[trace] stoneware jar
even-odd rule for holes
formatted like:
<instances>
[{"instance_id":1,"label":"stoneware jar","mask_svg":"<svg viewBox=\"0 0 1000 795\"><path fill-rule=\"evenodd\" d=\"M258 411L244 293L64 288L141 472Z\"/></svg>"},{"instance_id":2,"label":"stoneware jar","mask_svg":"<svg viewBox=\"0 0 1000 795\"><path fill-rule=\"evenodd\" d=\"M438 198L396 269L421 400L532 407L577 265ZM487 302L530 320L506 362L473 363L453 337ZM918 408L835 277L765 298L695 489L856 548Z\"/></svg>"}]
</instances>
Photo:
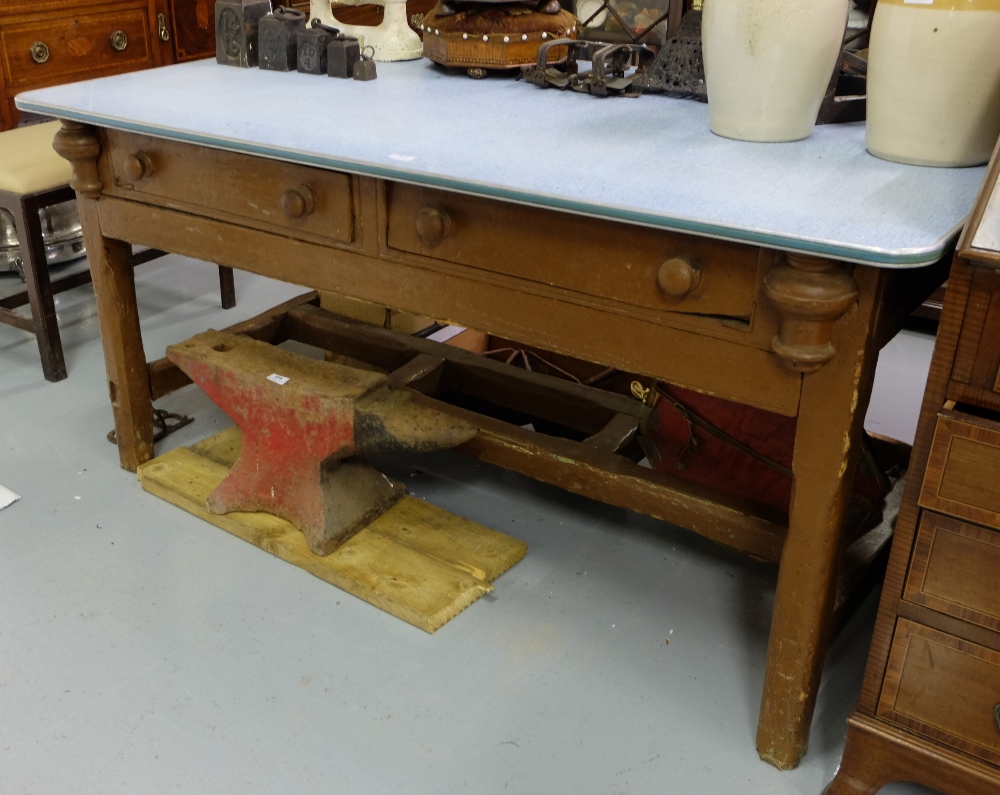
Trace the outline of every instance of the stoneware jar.
<instances>
[{"instance_id":1,"label":"stoneware jar","mask_svg":"<svg viewBox=\"0 0 1000 795\"><path fill-rule=\"evenodd\" d=\"M751 141L789 141L803 139L810 135L838 59L844 36L850 0L705 0L703 14L703 48L711 130L720 136Z\"/></svg>"},{"instance_id":2,"label":"stoneware jar","mask_svg":"<svg viewBox=\"0 0 1000 795\"><path fill-rule=\"evenodd\" d=\"M879 0L873 22L869 56L867 114L867 149L876 156L900 162L934 166L971 166L987 162L1000 133L1000 0Z\"/></svg>"}]
</instances>

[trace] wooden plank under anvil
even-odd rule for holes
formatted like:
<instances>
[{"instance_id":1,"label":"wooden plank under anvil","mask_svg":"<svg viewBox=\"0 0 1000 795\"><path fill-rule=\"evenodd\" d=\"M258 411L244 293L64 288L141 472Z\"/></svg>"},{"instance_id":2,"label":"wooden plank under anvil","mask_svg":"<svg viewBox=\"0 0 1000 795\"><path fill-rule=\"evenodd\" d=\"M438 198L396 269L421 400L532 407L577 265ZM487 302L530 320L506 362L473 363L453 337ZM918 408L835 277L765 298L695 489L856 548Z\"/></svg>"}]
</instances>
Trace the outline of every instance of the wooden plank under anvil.
<instances>
[{"instance_id":1,"label":"wooden plank under anvil","mask_svg":"<svg viewBox=\"0 0 1000 795\"><path fill-rule=\"evenodd\" d=\"M302 533L285 520L271 514L236 512L222 515L209 512L204 505L209 494L220 484L239 455L242 440L238 428L231 428L190 447L175 449L139 467L138 474L144 489L379 608L431 634L493 588L492 582L527 554L526 543L412 497L404 498L326 557L311 552Z\"/></svg>"}]
</instances>

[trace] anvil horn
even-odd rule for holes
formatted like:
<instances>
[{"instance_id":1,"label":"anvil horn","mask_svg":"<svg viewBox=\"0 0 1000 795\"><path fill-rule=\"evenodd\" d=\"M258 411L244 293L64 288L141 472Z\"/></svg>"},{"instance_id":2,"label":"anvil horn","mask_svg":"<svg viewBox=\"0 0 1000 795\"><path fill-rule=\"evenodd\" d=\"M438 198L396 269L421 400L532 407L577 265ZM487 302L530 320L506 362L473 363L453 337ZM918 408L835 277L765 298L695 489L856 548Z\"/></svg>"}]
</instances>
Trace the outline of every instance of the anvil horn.
<instances>
[{"instance_id":1,"label":"anvil horn","mask_svg":"<svg viewBox=\"0 0 1000 795\"><path fill-rule=\"evenodd\" d=\"M214 513L266 511L286 519L303 531L312 551L325 556L405 495L405 488L357 458L366 452L417 452L444 449L466 441L476 434L475 426L443 414L417 401L415 393L390 388L385 375L308 358L253 339L211 330L167 349L167 355L242 429L242 449L229 474L207 499L207 507Z\"/></svg>"},{"instance_id":2,"label":"anvil horn","mask_svg":"<svg viewBox=\"0 0 1000 795\"><path fill-rule=\"evenodd\" d=\"M472 424L450 417L431 407L421 404L412 392L394 389L378 391L359 400L355 405L355 443L362 453L387 452L429 452L456 447L474 437L478 430Z\"/></svg>"}]
</instances>

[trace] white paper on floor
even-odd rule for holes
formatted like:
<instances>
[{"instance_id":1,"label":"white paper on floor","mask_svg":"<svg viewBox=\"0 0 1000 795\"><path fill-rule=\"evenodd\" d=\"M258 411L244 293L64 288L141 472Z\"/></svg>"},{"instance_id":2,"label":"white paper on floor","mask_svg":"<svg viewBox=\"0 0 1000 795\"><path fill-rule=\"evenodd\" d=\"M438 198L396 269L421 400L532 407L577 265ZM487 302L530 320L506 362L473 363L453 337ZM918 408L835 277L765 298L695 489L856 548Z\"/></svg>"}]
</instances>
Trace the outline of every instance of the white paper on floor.
<instances>
[{"instance_id":1,"label":"white paper on floor","mask_svg":"<svg viewBox=\"0 0 1000 795\"><path fill-rule=\"evenodd\" d=\"M0 510L7 507L20 499L19 495L1 485L0 486Z\"/></svg>"}]
</instances>

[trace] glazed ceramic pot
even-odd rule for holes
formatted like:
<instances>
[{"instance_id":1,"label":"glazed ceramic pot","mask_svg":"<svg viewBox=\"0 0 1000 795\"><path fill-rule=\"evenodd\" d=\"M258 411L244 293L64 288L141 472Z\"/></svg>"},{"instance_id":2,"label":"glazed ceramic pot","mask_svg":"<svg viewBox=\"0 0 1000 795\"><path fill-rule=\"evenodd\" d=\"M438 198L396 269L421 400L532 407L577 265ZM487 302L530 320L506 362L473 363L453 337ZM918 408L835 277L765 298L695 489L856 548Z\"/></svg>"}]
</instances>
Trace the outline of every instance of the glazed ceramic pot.
<instances>
[{"instance_id":1,"label":"glazed ceramic pot","mask_svg":"<svg viewBox=\"0 0 1000 795\"><path fill-rule=\"evenodd\" d=\"M987 162L1000 133L1000 0L879 0L873 21L869 58L867 113L867 148L875 156L900 162L934 166L971 166Z\"/></svg>"},{"instance_id":2,"label":"glazed ceramic pot","mask_svg":"<svg viewBox=\"0 0 1000 795\"><path fill-rule=\"evenodd\" d=\"M791 141L809 137L840 53L849 10L849 0L705 0L703 14L703 49L711 131L721 136L751 141Z\"/></svg>"}]
</instances>

